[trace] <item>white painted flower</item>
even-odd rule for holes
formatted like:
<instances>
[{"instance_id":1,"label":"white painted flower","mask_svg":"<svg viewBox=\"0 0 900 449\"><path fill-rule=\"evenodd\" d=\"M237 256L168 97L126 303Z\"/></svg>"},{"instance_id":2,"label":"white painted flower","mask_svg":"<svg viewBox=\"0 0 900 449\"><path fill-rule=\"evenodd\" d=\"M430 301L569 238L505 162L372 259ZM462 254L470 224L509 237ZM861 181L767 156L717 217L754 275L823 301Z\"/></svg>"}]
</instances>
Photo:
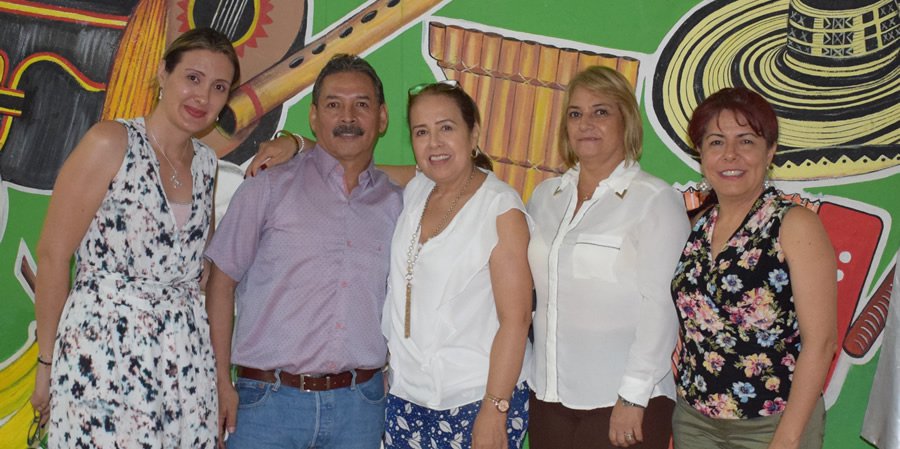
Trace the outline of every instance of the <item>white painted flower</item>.
<instances>
[{"instance_id":1,"label":"white painted flower","mask_svg":"<svg viewBox=\"0 0 900 449\"><path fill-rule=\"evenodd\" d=\"M511 421L512 428L516 430L522 430L524 427L524 422L523 418L519 417L514 417Z\"/></svg>"},{"instance_id":2,"label":"white painted flower","mask_svg":"<svg viewBox=\"0 0 900 449\"><path fill-rule=\"evenodd\" d=\"M398 415L397 419L397 423L400 428L405 430L409 430L410 429L407 422L404 417Z\"/></svg>"},{"instance_id":3,"label":"white painted flower","mask_svg":"<svg viewBox=\"0 0 900 449\"><path fill-rule=\"evenodd\" d=\"M438 422L440 430L446 433L451 433L452 431L451 425L446 421L442 420Z\"/></svg>"}]
</instances>

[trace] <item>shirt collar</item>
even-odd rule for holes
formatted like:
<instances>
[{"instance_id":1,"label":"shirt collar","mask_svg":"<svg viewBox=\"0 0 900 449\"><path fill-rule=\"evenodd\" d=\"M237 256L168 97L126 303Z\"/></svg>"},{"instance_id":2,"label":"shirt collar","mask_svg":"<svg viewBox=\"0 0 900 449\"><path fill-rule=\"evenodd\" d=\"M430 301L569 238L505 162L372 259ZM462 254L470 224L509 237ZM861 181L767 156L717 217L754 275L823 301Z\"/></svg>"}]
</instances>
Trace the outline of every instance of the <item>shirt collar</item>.
<instances>
[{"instance_id":1,"label":"shirt collar","mask_svg":"<svg viewBox=\"0 0 900 449\"><path fill-rule=\"evenodd\" d=\"M640 170L640 164L636 161L632 162L622 161L614 170L609 177L598 183L598 187L605 184L620 197L623 197L634 178ZM577 187L578 179L580 171L580 163L568 170L562 175L559 189L564 189L570 186Z\"/></svg>"},{"instance_id":2,"label":"shirt collar","mask_svg":"<svg viewBox=\"0 0 900 449\"><path fill-rule=\"evenodd\" d=\"M310 155L316 167L323 176L323 177L336 176L343 179L344 170L339 161L318 144L316 144L314 148L310 151ZM375 166L373 161L370 161L369 165L362 171L358 177L358 182L360 186L367 187L372 187L375 183Z\"/></svg>"}]
</instances>

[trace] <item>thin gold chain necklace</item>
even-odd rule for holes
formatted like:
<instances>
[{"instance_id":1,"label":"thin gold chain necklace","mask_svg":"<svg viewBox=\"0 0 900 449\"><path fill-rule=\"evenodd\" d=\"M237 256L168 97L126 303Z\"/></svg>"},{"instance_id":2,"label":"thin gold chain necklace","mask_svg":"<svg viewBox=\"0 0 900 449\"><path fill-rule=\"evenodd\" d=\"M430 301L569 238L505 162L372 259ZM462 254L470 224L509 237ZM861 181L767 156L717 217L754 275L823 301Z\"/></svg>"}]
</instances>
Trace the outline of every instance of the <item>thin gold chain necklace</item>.
<instances>
[{"instance_id":1,"label":"thin gold chain necklace","mask_svg":"<svg viewBox=\"0 0 900 449\"><path fill-rule=\"evenodd\" d=\"M424 207L415 231L413 232L407 252L407 269L405 277L406 283L406 291L404 333L405 338L410 338L411 322L411 306L412 284L414 272L414 268L419 256L422 247L427 241L441 233L449 223L449 219L461 198L468 188L474 176L476 170L474 166L463 186L451 203L449 208L440 221L434 233L429 236L421 243L418 242L422 231L422 222L425 212L432 197L438 186L434 186L426 199Z\"/></svg>"}]
</instances>

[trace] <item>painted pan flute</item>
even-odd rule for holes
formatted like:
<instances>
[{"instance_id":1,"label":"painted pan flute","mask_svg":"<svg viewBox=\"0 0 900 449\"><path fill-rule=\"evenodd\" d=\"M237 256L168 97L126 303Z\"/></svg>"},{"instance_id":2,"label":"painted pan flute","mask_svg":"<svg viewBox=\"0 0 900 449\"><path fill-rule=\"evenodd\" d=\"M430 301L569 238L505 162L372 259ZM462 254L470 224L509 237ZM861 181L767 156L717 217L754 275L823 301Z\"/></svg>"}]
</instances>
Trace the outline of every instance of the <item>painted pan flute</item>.
<instances>
[{"instance_id":1,"label":"painted pan flute","mask_svg":"<svg viewBox=\"0 0 900 449\"><path fill-rule=\"evenodd\" d=\"M507 37L490 32L433 22L428 27L429 52L449 79L457 80L463 89L475 99L483 119L480 147L495 161L495 173L520 191L526 201L534 187L543 180L563 173L564 167L557 141L557 135L563 109L564 89L574 75L588 66L599 65L617 69L635 86L637 81L639 61L630 57L582 51Z\"/></svg>"}]
</instances>

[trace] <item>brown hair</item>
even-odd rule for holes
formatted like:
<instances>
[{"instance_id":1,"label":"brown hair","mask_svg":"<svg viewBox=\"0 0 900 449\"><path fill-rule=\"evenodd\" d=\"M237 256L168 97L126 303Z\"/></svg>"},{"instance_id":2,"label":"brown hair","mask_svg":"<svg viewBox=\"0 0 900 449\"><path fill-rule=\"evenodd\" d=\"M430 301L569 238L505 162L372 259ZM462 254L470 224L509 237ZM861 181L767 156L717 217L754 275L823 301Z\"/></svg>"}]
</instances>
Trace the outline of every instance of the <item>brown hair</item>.
<instances>
[{"instance_id":1,"label":"brown hair","mask_svg":"<svg viewBox=\"0 0 900 449\"><path fill-rule=\"evenodd\" d=\"M687 130L688 136L698 155L701 144L709 123L713 120L717 120L722 111L729 110L735 114L743 117L756 134L764 138L768 147L776 145L778 137L778 126L777 117L770 103L757 93L745 87L734 87L719 90L702 101L693 112ZM716 191L711 191L698 207L688 212L688 216L693 221L697 217L718 203Z\"/></svg>"},{"instance_id":2,"label":"brown hair","mask_svg":"<svg viewBox=\"0 0 900 449\"><path fill-rule=\"evenodd\" d=\"M229 39L223 34L211 28L196 28L183 33L170 44L163 57L166 72L171 73L180 62L184 53L194 50L207 50L212 52L224 54L233 66L234 72L231 82L231 90L235 89L240 79L240 67L237 55Z\"/></svg>"},{"instance_id":3,"label":"brown hair","mask_svg":"<svg viewBox=\"0 0 900 449\"><path fill-rule=\"evenodd\" d=\"M564 111L568 109L571 95L574 90L580 87L595 93L611 96L615 100L623 118L624 130L623 136L626 161L636 161L640 159L642 152L642 139L643 135L642 120L632 86L622 74L611 68L600 66L591 66L580 72L573 77L567 86L564 97ZM568 138L567 126L568 114L564 113L561 117L559 130L558 141L563 160L568 168L574 167L578 163L578 158L570 144Z\"/></svg>"},{"instance_id":4,"label":"brown hair","mask_svg":"<svg viewBox=\"0 0 900 449\"><path fill-rule=\"evenodd\" d=\"M693 112L687 130L688 136L695 149L699 152L703 137L710 122L717 119L723 110L730 110L735 114L743 117L756 134L764 138L768 147L776 144L778 137L778 126L777 117L770 103L757 93L745 87L735 87L722 89L703 100Z\"/></svg>"},{"instance_id":5,"label":"brown hair","mask_svg":"<svg viewBox=\"0 0 900 449\"><path fill-rule=\"evenodd\" d=\"M472 98L460 87L456 84L444 83L439 82L427 85L422 88L414 87L415 92L410 92L408 99L407 110L407 116L409 121L409 114L413 106L421 96L430 95L443 96L452 100L456 104L467 127L471 134L476 126L480 126L480 114L476 104ZM483 169L492 171L493 167L492 160L481 149L476 146L473 153L472 158L475 166Z\"/></svg>"}]
</instances>

